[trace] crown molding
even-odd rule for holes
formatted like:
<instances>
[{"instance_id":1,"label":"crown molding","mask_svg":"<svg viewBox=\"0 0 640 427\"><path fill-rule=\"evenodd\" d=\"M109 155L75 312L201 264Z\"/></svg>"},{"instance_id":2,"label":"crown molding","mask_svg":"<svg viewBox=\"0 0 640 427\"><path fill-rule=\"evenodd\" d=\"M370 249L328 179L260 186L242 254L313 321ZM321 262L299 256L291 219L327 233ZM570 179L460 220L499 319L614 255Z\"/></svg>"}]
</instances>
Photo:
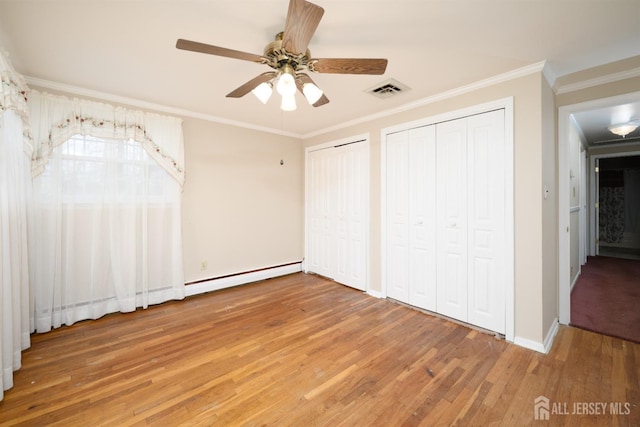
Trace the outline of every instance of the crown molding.
<instances>
[{"instance_id":1,"label":"crown molding","mask_svg":"<svg viewBox=\"0 0 640 427\"><path fill-rule=\"evenodd\" d=\"M370 121L404 112L430 104L442 101L497 84L540 72L544 74L545 78L551 83L554 78L545 61L536 63L494 76L422 99L373 114L305 134L299 134L256 125L250 123L232 120L188 110L116 95L34 77L25 76L26 84L44 88L117 103L180 116L187 117L280 135L302 139L306 139Z\"/></svg>"},{"instance_id":2,"label":"crown molding","mask_svg":"<svg viewBox=\"0 0 640 427\"><path fill-rule=\"evenodd\" d=\"M557 80L557 76L553 71L550 66L549 63L545 62L542 69L542 73L551 88L554 88L555 84Z\"/></svg>"},{"instance_id":3,"label":"crown molding","mask_svg":"<svg viewBox=\"0 0 640 427\"><path fill-rule=\"evenodd\" d=\"M163 113L192 118L259 131L274 134L301 139L302 135L290 132L287 132L272 128L260 126L245 122L237 121L184 109L164 105L127 97L120 96L80 87L33 77L25 76L25 80L29 86L36 86L42 88L69 93L76 95L127 105Z\"/></svg>"},{"instance_id":4,"label":"crown molding","mask_svg":"<svg viewBox=\"0 0 640 427\"><path fill-rule=\"evenodd\" d=\"M546 61L542 61L504 73L466 85L425 98L390 109L366 116L317 131L306 134L302 136L304 139L313 137L348 127L360 124L377 119L393 115L452 98L500 83L512 80L539 72L544 72Z\"/></svg>"},{"instance_id":5,"label":"crown molding","mask_svg":"<svg viewBox=\"0 0 640 427\"><path fill-rule=\"evenodd\" d=\"M559 95L593 87L605 84L640 76L640 67L631 69L595 78L584 80L579 82L562 85L562 84L555 87L555 93Z\"/></svg>"}]
</instances>

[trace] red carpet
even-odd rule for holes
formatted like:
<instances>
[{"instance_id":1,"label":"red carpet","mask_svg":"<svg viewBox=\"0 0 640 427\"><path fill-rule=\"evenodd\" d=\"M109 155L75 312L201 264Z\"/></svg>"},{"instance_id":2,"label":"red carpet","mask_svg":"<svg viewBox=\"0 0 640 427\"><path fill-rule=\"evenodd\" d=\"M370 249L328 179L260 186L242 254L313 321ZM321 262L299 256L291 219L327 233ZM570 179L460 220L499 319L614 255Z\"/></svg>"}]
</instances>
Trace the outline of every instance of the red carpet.
<instances>
[{"instance_id":1,"label":"red carpet","mask_svg":"<svg viewBox=\"0 0 640 427\"><path fill-rule=\"evenodd\" d=\"M582 272L571 294L571 325L592 331L640 343L640 260L633 260L599 256L588 258L587 262L582 268Z\"/></svg>"}]
</instances>

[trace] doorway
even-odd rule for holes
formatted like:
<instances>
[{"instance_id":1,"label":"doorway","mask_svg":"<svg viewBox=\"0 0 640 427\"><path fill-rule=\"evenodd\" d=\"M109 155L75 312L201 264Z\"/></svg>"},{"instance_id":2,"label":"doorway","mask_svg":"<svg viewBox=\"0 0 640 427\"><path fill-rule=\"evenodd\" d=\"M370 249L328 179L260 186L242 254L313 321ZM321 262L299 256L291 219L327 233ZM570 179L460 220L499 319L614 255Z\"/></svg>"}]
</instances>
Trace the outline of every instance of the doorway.
<instances>
[{"instance_id":1,"label":"doorway","mask_svg":"<svg viewBox=\"0 0 640 427\"><path fill-rule=\"evenodd\" d=\"M598 171L596 176L597 196L595 213L598 217L598 235L593 237L597 247L596 251L597 255L610 257L632 259L640 259L640 155L630 155L621 157L608 157L596 158Z\"/></svg>"},{"instance_id":2,"label":"doorway","mask_svg":"<svg viewBox=\"0 0 640 427\"><path fill-rule=\"evenodd\" d=\"M593 201L589 214L594 219L589 238L593 243L591 253L579 276L571 293L571 325L595 332L640 343L640 330L634 326L640 323L640 312L636 309L640 301L640 228L640 153L608 154L591 156L591 182Z\"/></svg>"},{"instance_id":3,"label":"doorway","mask_svg":"<svg viewBox=\"0 0 640 427\"><path fill-rule=\"evenodd\" d=\"M558 279L559 323L566 325L571 324L571 293L581 274L582 267L578 265L578 271L571 271L572 259L572 248L585 250L589 256L597 256L596 231L598 217L595 213L596 190L594 171L596 159L607 157L620 157L636 151L640 155L640 137L636 134L629 135L625 138L613 138L607 127L612 124L630 120L640 114L640 91L612 97L594 100L560 107L558 111L558 214L559 258ZM589 156L589 172L586 178L580 178L583 189L588 183L590 190L583 204L575 207L572 203L573 190L572 181L577 175L572 167L571 141L572 133L577 125L579 130L578 134L583 145ZM584 210L581 214L587 216L588 227L572 227L572 213L575 217L575 209ZM582 262L590 258L580 256ZM575 118L580 117L586 119L581 122ZM590 133L596 137L590 138Z\"/></svg>"}]
</instances>

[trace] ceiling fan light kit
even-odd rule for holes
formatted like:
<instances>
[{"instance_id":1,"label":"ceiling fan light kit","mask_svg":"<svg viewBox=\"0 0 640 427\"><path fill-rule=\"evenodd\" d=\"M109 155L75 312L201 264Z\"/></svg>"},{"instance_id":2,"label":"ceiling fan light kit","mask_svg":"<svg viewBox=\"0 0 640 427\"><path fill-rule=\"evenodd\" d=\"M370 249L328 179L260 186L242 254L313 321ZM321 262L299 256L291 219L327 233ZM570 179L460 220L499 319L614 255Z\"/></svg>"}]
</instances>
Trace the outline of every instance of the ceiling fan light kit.
<instances>
[{"instance_id":1,"label":"ceiling fan light kit","mask_svg":"<svg viewBox=\"0 0 640 427\"><path fill-rule=\"evenodd\" d=\"M312 105L316 103L320 99L324 92L315 85L316 84L310 83L303 83L303 93L308 102Z\"/></svg>"},{"instance_id":2,"label":"ceiling fan light kit","mask_svg":"<svg viewBox=\"0 0 640 427\"><path fill-rule=\"evenodd\" d=\"M629 121L629 122L612 125L607 128L609 131L615 134L624 138L629 134L637 129L640 125L640 121L637 120L633 121Z\"/></svg>"},{"instance_id":3,"label":"ceiling fan light kit","mask_svg":"<svg viewBox=\"0 0 640 427\"><path fill-rule=\"evenodd\" d=\"M281 105L281 109L284 111L294 111L297 107L295 99L295 93L293 94L288 95L284 95L282 96Z\"/></svg>"},{"instance_id":4,"label":"ceiling fan light kit","mask_svg":"<svg viewBox=\"0 0 640 427\"><path fill-rule=\"evenodd\" d=\"M292 111L296 109L295 96L296 91L300 91L311 105L317 107L326 104L330 101L322 91L304 71L319 73L381 75L386 71L387 59L369 58L335 58L315 59L311 57L308 45L324 13L324 8L304 0L290 0L284 31L277 34L274 41L266 45L263 56L182 39L177 40L175 48L264 64L276 71L265 72L226 95L231 98L239 98L251 92L264 104L269 100L275 86L277 92L282 96L281 109L285 111Z\"/></svg>"},{"instance_id":5,"label":"ceiling fan light kit","mask_svg":"<svg viewBox=\"0 0 640 427\"><path fill-rule=\"evenodd\" d=\"M273 84L270 82L262 82L257 87L252 90L252 92L264 105L269 100L273 91Z\"/></svg>"},{"instance_id":6,"label":"ceiling fan light kit","mask_svg":"<svg viewBox=\"0 0 640 427\"><path fill-rule=\"evenodd\" d=\"M279 77L276 85L276 89L281 96L295 95L297 88L294 75L293 69L290 64L285 64L280 71L282 72Z\"/></svg>"}]
</instances>

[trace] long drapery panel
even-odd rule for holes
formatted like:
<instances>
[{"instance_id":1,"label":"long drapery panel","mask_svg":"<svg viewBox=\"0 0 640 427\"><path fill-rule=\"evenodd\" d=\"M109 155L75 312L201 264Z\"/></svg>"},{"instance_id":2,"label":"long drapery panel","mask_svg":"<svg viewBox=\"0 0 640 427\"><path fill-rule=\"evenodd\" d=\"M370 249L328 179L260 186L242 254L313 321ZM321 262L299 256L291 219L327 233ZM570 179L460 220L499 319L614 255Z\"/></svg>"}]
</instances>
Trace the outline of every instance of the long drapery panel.
<instances>
[{"instance_id":1,"label":"long drapery panel","mask_svg":"<svg viewBox=\"0 0 640 427\"><path fill-rule=\"evenodd\" d=\"M33 164L34 178L34 199L32 228L35 242L30 254L32 267L35 331L40 332L85 319L94 319L111 312L126 312L172 299L184 298L181 222L181 194L183 180L181 123L179 119L113 107L105 104L75 100L38 93L29 102L34 146Z\"/></svg>"},{"instance_id":2,"label":"long drapery panel","mask_svg":"<svg viewBox=\"0 0 640 427\"><path fill-rule=\"evenodd\" d=\"M5 53L0 52L0 401L4 396L4 391L13 386L13 372L21 367L21 352L30 346L28 239L28 210L31 184L30 163L31 146L28 137L28 121L26 100L28 89L21 76L17 74L11 65Z\"/></svg>"}]
</instances>

